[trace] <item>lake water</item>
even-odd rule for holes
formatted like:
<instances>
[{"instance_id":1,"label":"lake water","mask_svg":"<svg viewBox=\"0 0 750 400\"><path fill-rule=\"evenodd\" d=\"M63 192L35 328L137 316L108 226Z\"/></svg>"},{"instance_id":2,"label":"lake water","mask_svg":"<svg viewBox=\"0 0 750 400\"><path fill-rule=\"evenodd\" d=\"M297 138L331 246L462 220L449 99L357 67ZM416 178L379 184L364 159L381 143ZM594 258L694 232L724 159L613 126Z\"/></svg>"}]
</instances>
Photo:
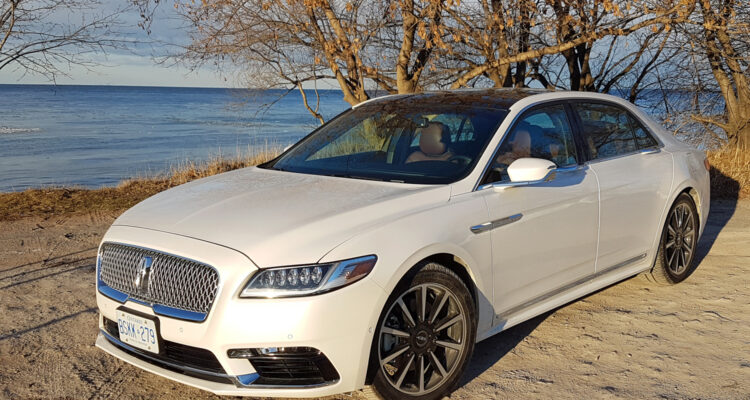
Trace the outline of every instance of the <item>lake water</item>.
<instances>
[{"instance_id":1,"label":"lake water","mask_svg":"<svg viewBox=\"0 0 750 400\"><path fill-rule=\"evenodd\" d=\"M17 191L32 187L77 185L91 188L112 185L128 177L158 174L187 160L205 160L220 154L229 157L265 148L281 148L296 141L317 127L319 123L304 109L299 91L293 91L283 97L284 91L262 91L231 89L95 86L0 85L0 191ZM339 91L321 91L321 108L326 120L348 108ZM666 111L659 91L638 102L649 114L660 115ZM692 92L674 92L669 95L673 106L691 107ZM710 106L709 113L719 112L723 106L717 93L706 93L699 102Z\"/></svg>"},{"instance_id":2,"label":"lake water","mask_svg":"<svg viewBox=\"0 0 750 400\"><path fill-rule=\"evenodd\" d=\"M285 91L259 91L230 89L94 86L0 85L0 191L14 191L50 185L78 185L88 187L112 185L127 177L155 174L186 160L204 160L218 155L231 156L269 147L283 147L299 139L319 125L304 108L298 90L278 99ZM321 108L327 119L348 108L339 91L321 91Z\"/></svg>"}]
</instances>

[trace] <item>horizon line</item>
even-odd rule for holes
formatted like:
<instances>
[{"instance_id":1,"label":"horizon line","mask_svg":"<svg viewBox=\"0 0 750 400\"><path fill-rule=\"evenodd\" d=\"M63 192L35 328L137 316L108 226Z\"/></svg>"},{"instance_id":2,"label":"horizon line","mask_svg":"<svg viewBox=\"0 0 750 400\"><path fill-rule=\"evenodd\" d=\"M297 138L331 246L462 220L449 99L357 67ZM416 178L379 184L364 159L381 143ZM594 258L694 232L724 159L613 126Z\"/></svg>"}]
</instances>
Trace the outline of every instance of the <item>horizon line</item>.
<instances>
[{"instance_id":1,"label":"horizon line","mask_svg":"<svg viewBox=\"0 0 750 400\"><path fill-rule=\"evenodd\" d=\"M106 87L118 87L141 88L162 88L185 89L214 89L237 90L289 90L282 88L259 88L237 87L204 86L180 86L158 85L139 85L117 84L68 84L46 83L0 83L0 86L49 86L53 87L64 86ZM321 88L317 91L341 91L340 89L330 88L325 89Z\"/></svg>"}]
</instances>

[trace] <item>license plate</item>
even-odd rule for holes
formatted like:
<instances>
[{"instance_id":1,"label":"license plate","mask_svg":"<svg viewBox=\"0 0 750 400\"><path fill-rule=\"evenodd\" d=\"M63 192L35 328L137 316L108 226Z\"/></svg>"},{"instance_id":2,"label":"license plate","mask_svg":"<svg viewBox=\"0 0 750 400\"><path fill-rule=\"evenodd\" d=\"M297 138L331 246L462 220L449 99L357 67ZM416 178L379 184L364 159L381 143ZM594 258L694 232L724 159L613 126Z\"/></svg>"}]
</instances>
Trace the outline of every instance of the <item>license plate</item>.
<instances>
[{"instance_id":1,"label":"license plate","mask_svg":"<svg viewBox=\"0 0 750 400\"><path fill-rule=\"evenodd\" d=\"M140 349L155 353L159 353L159 344L157 328L154 320L129 313L120 310L116 310L116 314L119 331L120 340L127 344Z\"/></svg>"}]
</instances>

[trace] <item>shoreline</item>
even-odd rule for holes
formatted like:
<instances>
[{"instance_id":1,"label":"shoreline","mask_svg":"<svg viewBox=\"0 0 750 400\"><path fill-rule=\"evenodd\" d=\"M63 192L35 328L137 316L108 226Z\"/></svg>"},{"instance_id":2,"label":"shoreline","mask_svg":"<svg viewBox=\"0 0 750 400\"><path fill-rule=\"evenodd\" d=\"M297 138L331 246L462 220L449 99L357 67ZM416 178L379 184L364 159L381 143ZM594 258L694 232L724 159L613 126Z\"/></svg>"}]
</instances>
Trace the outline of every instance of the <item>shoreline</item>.
<instances>
[{"instance_id":1,"label":"shoreline","mask_svg":"<svg viewBox=\"0 0 750 400\"><path fill-rule=\"evenodd\" d=\"M197 179L241 168L257 165L272 159L281 152L276 149L270 149L254 154L232 158L217 157L203 162L195 162L189 161L173 167L166 173L148 177L135 177L123 180L115 186L92 189L83 187L48 187L28 189L16 192L0 192L0 221L12 221L32 217L45 217L79 215L94 212L122 212L150 196L178 185ZM711 167L711 200L723 199L736 200L750 198L750 153L730 149L707 152Z\"/></svg>"},{"instance_id":2,"label":"shoreline","mask_svg":"<svg viewBox=\"0 0 750 400\"><path fill-rule=\"evenodd\" d=\"M258 165L277 156L279 152L274 150L267 150L249 156L232 158L215 158L208 161L198 163L189 161L171 168L168 172L148 177L136 177L123 180L115 186L92 189L81 187L57 187L35 188L17 192L0 192L0 221L6 222L35 217L53 217L89 214L93 212L122 212L147 198L167 189L198 179L241 168Z\"/></svg>"}]
</instances>

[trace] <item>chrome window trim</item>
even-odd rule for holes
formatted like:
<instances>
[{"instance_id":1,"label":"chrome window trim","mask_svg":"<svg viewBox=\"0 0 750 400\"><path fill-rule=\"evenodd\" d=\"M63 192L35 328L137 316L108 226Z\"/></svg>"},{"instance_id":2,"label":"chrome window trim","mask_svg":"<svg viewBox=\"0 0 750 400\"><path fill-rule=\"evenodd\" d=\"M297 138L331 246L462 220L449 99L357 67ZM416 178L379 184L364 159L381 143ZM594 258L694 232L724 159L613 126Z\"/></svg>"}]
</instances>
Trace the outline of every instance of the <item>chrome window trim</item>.
<instances>
[{"instance_id":1,"label":"chrome window trim","mask_svg":"<svg viewBox=\"0 0 750 400\"><path fill-rule=\"evenodd\" d=\"M614 160L635 155L643 155L660 153L662 148L655 148L651 147L633 151L604 158L598 158L586 161L585 165L597 164L601 162Z\"/></svg>"}]
</instances>

